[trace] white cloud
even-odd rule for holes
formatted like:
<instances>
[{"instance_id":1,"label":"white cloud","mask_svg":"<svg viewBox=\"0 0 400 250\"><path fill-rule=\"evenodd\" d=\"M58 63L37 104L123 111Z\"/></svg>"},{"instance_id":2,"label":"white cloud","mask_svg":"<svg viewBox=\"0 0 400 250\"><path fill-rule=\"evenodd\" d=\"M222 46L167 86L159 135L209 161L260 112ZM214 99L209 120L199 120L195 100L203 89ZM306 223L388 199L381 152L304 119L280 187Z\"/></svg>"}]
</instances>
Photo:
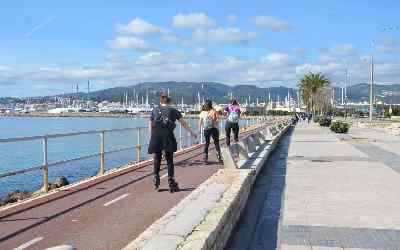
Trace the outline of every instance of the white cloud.
<instances>
[{"instance_id":1,"label":"white cloud","mask_svg":"<svg viewBox=\"0 0 400 250\"><path fill-rule=\"evenodd\" d=\"M193 51L195 55L201 55L199 56L205 55L209 52L208 51L206 48L202 47L195 47Z\"/></svg>"},{"instance_id":2,"label":"white cloud","mask_svg":"<svg viewBox=\"0 0 400 250\"><path fill-rule=\"evenodd\" d=\"M12 67L4 65L0 65L0 71L11 71L14 69Z\"/></svg>"},{"instance_id":3,"label":"white cloud","mask_svg":"<svg viewBox=\"0 0 400 250\"><path fill-rule=\"evenodd\" d=\"M215 26L215 24L213 20L209 18L207 14L203 13L191 13L185 14L181 13L176 15L175 15L172 20L172 26L176 28L210 28L214 26Z\"/></svg>"},{"instance_id":4,"label":"white cloud","mask_svg":"<svg viewBox=\"0 0 400 250\"><path fill-rule=\"evenodd\" d=\"M60 68L54 67L42 67L38 69L41 71L60 71Z\"/></svg>"},{"instance_id":5,"label":"white cloud","mask_svg":"<svg viewBox=\"0 0 400 250\"><path fill-rule=\"evenodd\" d=\"M284 53L276 52L272 53L271 53L266 56L262 58L261 57L261 61L268 63L272 63L279 64L286 63L288 62L290 58L288 54Z\"/></svg>"},{"instance_id":6,"label":"white cloud","mask_svg":"<svg viewBox=\"0 0 400 250\"><path fill-rule=\"evenodd\" d=\"M163 61L163 55L161 52L155 51L153 52L149 52L140 56L136 61L137 64L142 65L157 65L162 63Z\"/></svg>"},{"instance_id":7,"label":"white cloud","mask_svg":"<svg viewBox=\"0 0 400 250\"><path fill-rule=\"evenodd\" d=\"M269 16L255 16L250 19L250 23L251 21L256 27L261 28L265 28L270 29L274 31L289 31L293 30L293 26L286 22L277 18Z\"/></svg>"},{"instance_id":8,"label":"white cloud","mask_svg":"<svg viewBox=\"0 0 400 250\"><path fill-rule=\"evenodd\" d=\"M166 43L177 44L181 42L181 38L175 35L165 35L160 38L161 41Z\"/></svg>"},{"instance_id":9,"label":"white cloud","mask_svg":"<svg viewBox=\"0 0 400 250\"><path fill-rule=\"evenodd\" d=\"M338 56L351 56L356 54L356 50L352 44L338 44L331 48L330 51L333 55Z\"/></svg>"},{"instance_id":10,"label":"white cloud","mask_svg":"<svg viewBox=\"0 0 400 250\"><path fill-rule=\"evenodd\" d=\"M382 40L377 43L376 48L379 52L388 53L395 53L400 52L400 41L391 38L387 38Z\"/></svg>"},{"instance_id":11,"label":"white cloud","mask_svg":"<svg viewBox=\"0 0 400 250\"><path fill-rule=\"evenodd\" d=\"M117 31L121 33L134 34L134 35L143 36L154 35L167 33L168 32L164 29L160 27L158 27L144 20L139 18L135 18L130 22L126 25L121 24L117 24Z\"/></svg>"},{"instance_id":12,"label":"white cloud","mask_svg":"<svg viewBox=\"0 0 400 250\"><path fill-rule=\"evenodd\" d=\"M187 57L184 53L180 52L171 52L169 53L157 51L152 51L139 56L135 62L136 64L141 65L152 66L164 64L168 64L181 63L185 61Z\"/></svg>"},{"instance_id":13,"label":"white cloud","mask_svg":"<svg viewBox=\"0 0 400 250\"><path fill-rule=\"evenodd\" d=\"M237 21L238 20L238 16L234 14L230 14L225 18L229 21L227 22L231 22L232 23Z\"/></svg>"},{"instance_id":14,"label":"white cloud","mask_svg":"<svg viewBox=\"0 0 400 250\"><path fill-rule=\"evenodd\" d=\"M351 57L346 61L340 60L341 56L330 53L332 49L341 46L335 46L325 51L332 56L321 61L322 54L311 62L304 62L298 59L298 54L293 51L282 52L276 51L253 58L243 58L235 56L219 56L213 55L203 47L199 46L185 52L179 51L163 51L149 50L142 54L134 56L130 54L119 54L119 51L115 51L108 55L104 64L94 67L61 68L42 67L27 73L16 71L2 71L7 66L0 66L0 88L6 84L17 83L46 84L50 88L57 83L68 85L72 82L86 81L90 79L100 88L129 85L139 82L150 81L216 81L234 84L245 83L259 85L282 84L290 86L295 86L300 78L306 73L313 72L326 74L334 84L342 84L344 77L344 70L347 66L350 72L352 84L369 81L369 64L362 60L363 56ZM394 59L390 61L381 59L376 61L376 82L381 83L400 83L400 59Z\"/></svg>"},{"instance_id":15,"label":"white cloud","mask_svg":"<svg viewBox=\"0 0 400 250\"><path fill-rule=\"evenodd\" d=\"M206 30L198 29L193 32L193 40L196 42L208 42L222 44L244 44L249 42L253 40L257 37L257 33L242 31L237 28L216 28L214 29Z\"/></svg>"},{"instance_id":16,"label":"white cloud","mask_svg":"<svg viewBox=\"0 0 400 250\"><path fill-rule=\"evenodd\" d=\"M296 66L295 70L298 75L302 75L306 74L310 72L327 74L328 75L343 75L342 70L344 73L342 64L335 62L328 62L330 63L320 64L313 64L307 63L300 65Z\"/></svg>"},{"instance_id":17,"label":"white cloud","mask_svg":"<svg viewBox=\"0 0 400 250\"><path fill-rule=\"evenodd\" d=\"M151 46L143 40L136 37L128 36L120 36L122 37L118 37L115 39L107 42L110 48L117 50L122 49L130 49L141 52L145 52L151 50Z\"/></svg>"}]
</instances>

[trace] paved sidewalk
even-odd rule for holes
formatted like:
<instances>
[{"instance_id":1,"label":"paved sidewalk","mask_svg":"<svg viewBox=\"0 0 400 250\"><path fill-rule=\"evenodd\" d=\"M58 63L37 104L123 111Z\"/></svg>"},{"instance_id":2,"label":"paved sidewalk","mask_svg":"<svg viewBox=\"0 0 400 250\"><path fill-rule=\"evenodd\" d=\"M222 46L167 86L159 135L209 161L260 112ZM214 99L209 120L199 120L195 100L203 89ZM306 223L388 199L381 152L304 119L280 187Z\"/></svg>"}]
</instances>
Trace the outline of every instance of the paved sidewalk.
<instances>
[{"instance_id":1,"label":"paved sidewalk","mask_svg":"<svg viewBox=\"0 0 400 250\"><path fill-rule=\"evenodd\" d=\"M369 249L400 250L400 139L371 129L354 129L346 136L336 136L329 131L311 124L298 126L286 137L273 155L257 181L244 215L235 234L232 238L228 249L257 249L308 250Z\"/></svg>"}]
</instances>

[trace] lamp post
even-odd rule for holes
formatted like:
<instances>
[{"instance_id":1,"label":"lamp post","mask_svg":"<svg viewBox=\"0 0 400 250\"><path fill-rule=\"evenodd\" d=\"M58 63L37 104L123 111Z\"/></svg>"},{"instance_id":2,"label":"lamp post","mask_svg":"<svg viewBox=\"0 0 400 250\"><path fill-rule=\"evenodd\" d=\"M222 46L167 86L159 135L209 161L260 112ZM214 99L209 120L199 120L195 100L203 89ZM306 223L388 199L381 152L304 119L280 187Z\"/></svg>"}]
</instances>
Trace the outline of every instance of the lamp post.
<instances>
[{"instance_id":1,"label":"lamp post","mask_svg":"<svg viewBox=\"0 0 400 250\"><path fill-rule=\"evenodd\" d=\"M345 75L344 90L344 103L345 115L345 119L347 119L347 88L348 74L348 70L346 67L345 71Z\"/></svg>"},{"instance_id":2,"label":"lamp post","mask_svg":"<svg viewBox=\"0 0 400 250\"><path fill-rule=\"evenodd\" d=\"M370 98L369 117L369 121L372 122L373 106L373 92L374 74L374 58L372 53L371 51L370 62ZM398 26L389 26L384 28L381 32L384 31L398 31L400 30L400 26L396 25ZM372 50L374 46L374 41L372 41Z\"/></svg>"},{"instance_id":3,"label":"lamp post","mask_svg":"<svg viewBox=\"0 0 400 250\"><path fill-rule=\"evenodd\" d=\"M373 103L373 91L374 73L374 59L372 54L371 53L370 62L370 95L370 99L369 116L369 121L372 122Z\"/></svg>"}]
</instances>

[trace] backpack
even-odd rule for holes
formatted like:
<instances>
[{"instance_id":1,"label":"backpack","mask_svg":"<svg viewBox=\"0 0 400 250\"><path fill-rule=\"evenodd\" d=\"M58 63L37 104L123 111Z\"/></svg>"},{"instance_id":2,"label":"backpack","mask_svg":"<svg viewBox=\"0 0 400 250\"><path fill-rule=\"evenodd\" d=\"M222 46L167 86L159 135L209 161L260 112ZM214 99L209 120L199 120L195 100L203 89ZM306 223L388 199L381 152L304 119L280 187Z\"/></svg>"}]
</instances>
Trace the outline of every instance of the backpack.
<instances>
[{"instance_id":1,"label":"backpack","mask_svg":"<svg viewBox=\"0 0 400 250\"><path fill-rule=\"evenodd\" d=\"M214 128L213 119L214 118L210 116L209 113L208 113L205 118L204 121L204 125L203 123L204 130L206 130Z\"/></svg>"},{"instance_id":2,"label":"backpack","mask_svg":"<svg viewBox=\"0 0 400 250\"><path fill-rule=\"evenodd\" d=\"M239 110L237 108L229 107L229 114L227 118L228 121L232 123L238 123L239 121Z\"/></svg>"},{"instance_id":3,"label":"backpack","mask_svg":"<svg viewBox=\"0 0 400 250\"><path fill-rule=\"evenodd\" d=\"M154 121L153 119L153 122L152 127L165 128L172 130L175 128L175 122L170 119L170 113L171 109L158 107L153 110Z\"/></svg>"}]
</instances>

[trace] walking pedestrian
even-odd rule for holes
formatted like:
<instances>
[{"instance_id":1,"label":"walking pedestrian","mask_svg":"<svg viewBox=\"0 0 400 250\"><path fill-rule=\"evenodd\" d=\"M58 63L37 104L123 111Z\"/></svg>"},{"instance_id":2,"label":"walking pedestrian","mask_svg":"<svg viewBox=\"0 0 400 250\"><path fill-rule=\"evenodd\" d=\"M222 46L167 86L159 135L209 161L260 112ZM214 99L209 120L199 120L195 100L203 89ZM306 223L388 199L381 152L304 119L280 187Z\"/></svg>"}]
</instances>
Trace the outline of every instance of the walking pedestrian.
<instances>
[{"instance_id":1,"label":"walking pedestrian","mask_svg":"<svg viewBox=\"0 0 400 250\"><path fill-rule=\"evenodd\" d=\"M307 120L309 124L312 119L312 113L308 113Z\"/></svg>"},{"instance_id":2,"label":"walking pedestrian","mask_svg":"<svg viewBox=\"0 0 400 250\"><path fill-rule=\"evenodd\" d=\"M210 141L212 136L215 147L217 154L217 159L222 163L221 151L220 153L219 137L219 133L218 126L219 116L217 111L213 108L211 100L206 100L201 113L200 112L199 127L201 129L203 129L205 139L205 143L203 159L206 164L208 163L208 156Z\"/></svg>"},{"instance_id":3,"label":"walking pedestrian","mask_svg":"<svg viewBox=\"0 0 400 250\"><path fill-rule=\"evenodd\" d=\"M225 127L226 133L226 142L228 147L230 144L230 140L231 130L233 133L235 142L238 142L239 130L239 123L241 111L237 101L238 100L232 99L229 105L225 108L225 112L227 115L227 119Z\"/></svg>"},{"instance_id":4,"label":"walking pedestrian","mask_svg":"<svg viewBox=\"0 0 400 250\"><path fill-rule=\"evenodd\" d=\"M188 124L182 117L182 114L174 108L168 105L170 100L167 93L161 91L160 98L160 102L159 106L155 107L151 113L150 122L150 126L151 136L148 151L149 154L153 154L154 160L154 175L153 180L154 188L158 190L160 183L160 169L162 157L162 153L163 151L167 162L169 191L171 192L175 192L179 191L179 187L174 177L174 170L173 155L177 150L177 142L173 132L176 126L175 122L177 121L195 138L197 137Z\"/></svg>"}]
</instances>

